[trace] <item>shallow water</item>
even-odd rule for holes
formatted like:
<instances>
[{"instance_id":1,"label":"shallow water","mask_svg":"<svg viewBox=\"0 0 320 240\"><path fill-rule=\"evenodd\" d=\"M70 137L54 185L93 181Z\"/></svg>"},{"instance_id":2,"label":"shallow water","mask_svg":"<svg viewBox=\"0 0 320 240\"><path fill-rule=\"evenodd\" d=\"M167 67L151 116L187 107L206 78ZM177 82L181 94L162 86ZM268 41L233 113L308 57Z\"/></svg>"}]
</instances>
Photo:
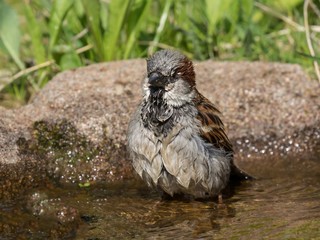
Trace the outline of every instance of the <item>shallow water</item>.
<instances>
[{"instance_id":1,"label":"shallow water","mask_svg":"<svg viewBox=\"0 0 320 240\"><path fill-rule=\"evenodd\" d=\"M29 192L19 199L0 205L0 239L129 239L133 238L140 239L283 239L320 239L320 161L306 161L282 160L275 164L271 162L261 165L255 172L260 178L235 187L233 195L223 199L223 203L212 201L203 202L192 200L162 200L159 194L146 188L140 181L131 181L85 188L61 186L52 186L40 187ZM253 161L248 167L253 169L255 165Z\"/></svg>"}]
</instances>

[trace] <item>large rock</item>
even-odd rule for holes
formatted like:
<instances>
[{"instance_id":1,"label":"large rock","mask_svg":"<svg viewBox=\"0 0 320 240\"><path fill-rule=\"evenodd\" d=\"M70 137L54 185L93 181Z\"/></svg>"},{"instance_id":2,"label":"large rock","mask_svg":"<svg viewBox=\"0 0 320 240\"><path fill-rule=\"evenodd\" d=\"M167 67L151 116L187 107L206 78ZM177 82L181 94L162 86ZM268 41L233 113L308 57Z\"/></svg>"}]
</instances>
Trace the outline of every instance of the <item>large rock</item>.
<instances>
[{"instance_id":1,"label":"large rock","mask_svg":"<svg viewBox=\"0 0 320 240\"><path fill-rule=\"evenodd\" d=\"M147 66L144 60L130 60L126 61L97 64L59 74L27 105L15 110L0 109L0 195L10 197L24 189L43 182L75 183L83 185L101 181L111 181L132 177L132 170L125 149L128 120L141 98L141 84ZM318 83L309 79L298 65L255 62L220 62L206 61L195 64L198 89L221 109L224 115L224 120L230 137L235 146L237 163L249 172L248 166L258 165L267 160L286 157L302 159L319 156L320 128L320 91ZM259 175L258 171L253 174Z\"/></svg>"}]
</instances>

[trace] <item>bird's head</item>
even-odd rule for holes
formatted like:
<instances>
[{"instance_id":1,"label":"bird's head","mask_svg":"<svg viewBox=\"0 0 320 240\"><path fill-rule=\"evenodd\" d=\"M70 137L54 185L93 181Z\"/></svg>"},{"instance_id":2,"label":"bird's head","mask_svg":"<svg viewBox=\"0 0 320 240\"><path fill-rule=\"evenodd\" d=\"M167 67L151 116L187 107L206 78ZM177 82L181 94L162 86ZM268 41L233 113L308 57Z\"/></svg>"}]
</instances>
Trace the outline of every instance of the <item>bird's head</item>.
<instances>
[{"instance_id":1,"label":"bird's head","mask_svg":"<svg viewBox=\"0 0 320 240\"><path fill-rule=\"evenodd\" d=\"M147 77L144 83L144 90L145 98L148 99L150 95L154 97L161 97L169 105L178 107L186 103L186 102L190 102L193 98L195 86L195 74L192 62L185 56L178 51L168 50L162 50L157 52L148 59L147 60Z\"/></svg>"}]
</instances>

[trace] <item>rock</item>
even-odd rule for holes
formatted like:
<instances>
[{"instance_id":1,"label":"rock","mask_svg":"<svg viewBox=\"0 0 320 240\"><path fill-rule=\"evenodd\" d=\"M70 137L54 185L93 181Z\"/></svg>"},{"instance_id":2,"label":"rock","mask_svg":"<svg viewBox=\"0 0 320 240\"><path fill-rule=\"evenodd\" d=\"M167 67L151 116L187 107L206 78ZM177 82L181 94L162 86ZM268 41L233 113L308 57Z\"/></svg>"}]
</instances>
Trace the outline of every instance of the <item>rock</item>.
<instances>
[{"instance_id":1,"label":"rock","mask_svg":"<svg viewBox=\"0 0 320 240\"><path fill-rule=\"evenodd\" d=\"M109 182L133 177L131 165L125 150L127 125L130 117L141 98L141 85L146 69L145 60L129 60L123 61L97 64L58 74L29 104L18 109L1 109L0 116L0 177L1 181L0 198L9 197L40 182L52 182L78 184L83 187L98 182ZM287 157L304 159L319 155L320 129L320 89L318 83L309 79L298 65L256 62L220 62L206 61L195 63L198 88L204 95L218 106L223 113L227 130L236 150L236 162L245 169L249 164L259 164L264 160L272 158Z\"/></svg>"}]
</instances>

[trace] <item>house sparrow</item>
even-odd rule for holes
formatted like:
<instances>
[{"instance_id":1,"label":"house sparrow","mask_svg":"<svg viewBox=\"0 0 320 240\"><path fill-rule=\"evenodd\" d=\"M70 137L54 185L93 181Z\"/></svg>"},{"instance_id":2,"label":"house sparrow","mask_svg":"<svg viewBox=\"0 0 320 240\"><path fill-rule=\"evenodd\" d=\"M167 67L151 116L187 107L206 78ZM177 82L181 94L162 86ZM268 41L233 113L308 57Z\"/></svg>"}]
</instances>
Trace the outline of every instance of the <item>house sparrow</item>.
<instances>
[{"instance_id":1,"label":"house sparrow","mask_svg":"<svg viewBox=\"0 0 320 240\"><path fill-rule=\"evenodd\" d=\"M129 124L128 131L128 150L133 162L133 166L136 171L150 186L154 186L161 189L166 193L172 196L176 194L185 194L200 198L216 196L227 186L231 175L245 179L251 177L236 167L233 161L233 151L232 146L225 132L223 123L220 118L220 112L210 101L200 94L196 88L194 68L192 62L185 56L179 52L170 50L162 50L157 52L147 60L147 74L143 86L143 100L134 114Z\"/></svg>"}]
</instances>

